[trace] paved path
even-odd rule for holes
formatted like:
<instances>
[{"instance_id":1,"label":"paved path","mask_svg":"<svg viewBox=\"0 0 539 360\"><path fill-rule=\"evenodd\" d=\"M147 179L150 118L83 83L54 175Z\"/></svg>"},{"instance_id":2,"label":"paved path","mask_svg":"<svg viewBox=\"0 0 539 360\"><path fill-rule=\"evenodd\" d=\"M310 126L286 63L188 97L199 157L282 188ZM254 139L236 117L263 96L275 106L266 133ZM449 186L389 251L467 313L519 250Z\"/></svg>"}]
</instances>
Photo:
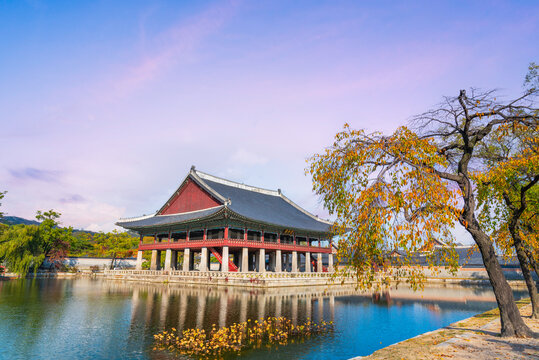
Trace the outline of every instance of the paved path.
<instances>
[{"instance_id":1,"label":"paved path","mask_svg":"<svg viewBox=\"0 0 539 360\"><path fill-rule=\"evenodd\" d=\"M536 338L503 338L499 336L500 330L500 323L497 309L460 321L445 328L430 332L379 350L369 356L354 358L371 360L386 359L463 359L467 360L484 359L492 360L497 359L502 359L506 360L513 359L539 360L539 320L530 318L532 306L520 301L520 310L525 322L536 334Z\"/></svg>"}]
</instances>

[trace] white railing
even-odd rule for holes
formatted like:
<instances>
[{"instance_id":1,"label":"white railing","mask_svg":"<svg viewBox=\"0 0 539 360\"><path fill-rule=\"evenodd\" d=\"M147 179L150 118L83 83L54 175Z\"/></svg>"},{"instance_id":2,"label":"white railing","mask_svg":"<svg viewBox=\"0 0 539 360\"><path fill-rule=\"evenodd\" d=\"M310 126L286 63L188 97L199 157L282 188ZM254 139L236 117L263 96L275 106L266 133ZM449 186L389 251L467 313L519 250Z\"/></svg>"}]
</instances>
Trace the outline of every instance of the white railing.
<instances>
[{"instance_id":1,"label":"white railing","mask_svg":"<svg viewBox=\"0 0 539 360\"><path fill-rule=\"evenodd\" d=\"M104 275L132 275L155 276L191 277L206 278L227 278L250 279L273 279L296 278L330 278L333 274L325 272L320 273L316 272L307 273L303 272L240 272L200 271L188 271L174 270L170 271L156 270L105 270Z\"/></svg>"}]
</instances>

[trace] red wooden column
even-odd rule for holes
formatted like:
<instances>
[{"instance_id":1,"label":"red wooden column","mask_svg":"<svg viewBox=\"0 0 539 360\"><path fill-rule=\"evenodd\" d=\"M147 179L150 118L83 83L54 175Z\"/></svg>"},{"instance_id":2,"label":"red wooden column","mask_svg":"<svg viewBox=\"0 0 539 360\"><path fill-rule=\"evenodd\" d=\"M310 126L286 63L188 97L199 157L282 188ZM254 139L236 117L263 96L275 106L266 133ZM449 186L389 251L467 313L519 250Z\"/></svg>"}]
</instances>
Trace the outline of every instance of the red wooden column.
<instances>
[{"instance_id":1,"label":"red wooden column","mask_svg":"<svg viewBox=\"0 0 539 360\"><path fill-rule=\"evenodd\" d=\"M139 243L142 244L143 242L143 236L141 233L140 238L140 239Z\"/></svg>"},{"instance_id":2,"label":"red wooden column","mask_svg":"<svg viewBox=\"0 0 539 360\"><path fill-rule=\"evenodd\" d=\"M190 241L189 240L189 235L190 229L187 229L186 232L186 242Z\"/></svg>"},{"instance_id":3,"label":"red wooden column","mask_svg":"<svg viewBox=\"0 0 539 360\"><path fill-rule=\"evenodd\" d=\"M154 234L154 244L157 243L157 234Z\"/></svg>"},{"instance_id":4,"label":"red wooden column","mask_svg":"<svg viewBox=\"0 0 539 360\"><path fill-rule=\"evenodd\" d=\"M227 226L225 226L224 231L224 239L228 240L229 232L229 227Z\"/></svg>"},{"instance_id":5,"label":"red wooden column","mask_svg":"<svg viewBox=\"0 0 539 360\"><path fill-rule=\"evenodd\" d=\"M280 233L277 233L277 243L280 244Z\"/></svg>"},{"instance_id":6,"label":"red wooden column","mask_svg":"<svg viewBox=\"0 0 539 360\"><path fill-rule=\"evenodd\" d=\"M242 239L246 242L248 239L248 229L246 228L244 228L244 239Z\"/></svg>"},{"instance_id":7,"label":"red wooden column","mask_svg":"<svg viewBox=\"0 0 539 360\"><path fill-rule=\"evenodd\" d=\"M293 244L295 247L296 243L296 235L293 235Z\"/></svg>"},{"instance_id":8,"label":"red wooden column","mask_svg":"<svg viewBox=\"0 0 539 360\"><path fill-rule=\"evenodd\" d=\"M204 228L203 233L203 241L205 242L207 239L207 228Z\"/></svg>"},{"instance_id":9,"label":"red wooden column","mask_svg":"<svg viewBox=\"0 0 539 360\"><path fill-rule=\"evenodd\" d=\"M261 230L261 241L263 244L264 240L264 232L265 231Z\"/></svg>"},{"instance_id":10,"label":"red wooden column","mask_svg":"<svg viewBox=\"0 0 539 360\"><path fill-rule=\"evenodd\" d=\"M169 231L168 236L168 243L172 242L171 241L171 231Z\"/></svg>"}]
</instances>

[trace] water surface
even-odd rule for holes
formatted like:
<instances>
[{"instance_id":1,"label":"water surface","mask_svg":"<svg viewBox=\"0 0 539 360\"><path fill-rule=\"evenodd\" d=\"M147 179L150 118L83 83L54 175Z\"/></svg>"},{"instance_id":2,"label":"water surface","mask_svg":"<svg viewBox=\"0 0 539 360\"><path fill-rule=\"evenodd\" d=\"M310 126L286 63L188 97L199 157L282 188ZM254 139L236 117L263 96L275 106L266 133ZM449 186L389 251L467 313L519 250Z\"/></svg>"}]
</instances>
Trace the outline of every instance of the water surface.
<instances>
[{"instance_id":1,"label":"water surface","mask_svg":"<svg viewBox=\"0 0 539 360\"><path fill-rule=\"evenodd\" d=\"M269 316L286 316L299 324L308 318L335 322L335 332L298 343L271 349L250 350L241 357L248 359L348 359L355 356L366 355L391 344L446 325L492 308L496 306L494 296L488 287L474 287L428 288L418 293L402 288L383 294L359 294L351 288L340 287L335 290L314 287L286 289L252 290L210 287L188 287L175 285L145 284L89 279L26 279L0 282L0 359L158 359L173 358L170 354L152 351L153 334L170 327L184 329L196 327L209 329L213 323L222 326L249 319L254 320ZM516 292L517 297L524 296L525 292Z\"/></svg>"}]
</instances>

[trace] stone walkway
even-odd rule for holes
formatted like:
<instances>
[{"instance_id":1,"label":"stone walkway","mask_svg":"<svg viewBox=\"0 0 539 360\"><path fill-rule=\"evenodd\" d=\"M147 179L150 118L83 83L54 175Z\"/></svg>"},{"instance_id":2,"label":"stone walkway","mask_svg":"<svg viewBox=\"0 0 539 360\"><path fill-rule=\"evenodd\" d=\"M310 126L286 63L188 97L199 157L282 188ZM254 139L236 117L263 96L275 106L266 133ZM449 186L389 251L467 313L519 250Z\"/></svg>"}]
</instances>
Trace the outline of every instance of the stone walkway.
<instances>
[{"instance_id":1,"label":"stone walkway","mask_svg":"<svg viewBox=\"0 0 539 360\"><path fill-rule=\"evenodd\" d=\"M539 320L530 318L531 312L531 305L527 305L528 301L521 301L519 306L525 322L536 334L535 338L522 339L518 338L503 338L499 337L500 327L499 314L497 309L463 320L441 329L420 335L414 338L381 349L366 357L358 357L353 359L366 359L370 360L389 359L462 359L470 360L481 359L498 359L539 359Z\"/></svg>"}]
</instances>

